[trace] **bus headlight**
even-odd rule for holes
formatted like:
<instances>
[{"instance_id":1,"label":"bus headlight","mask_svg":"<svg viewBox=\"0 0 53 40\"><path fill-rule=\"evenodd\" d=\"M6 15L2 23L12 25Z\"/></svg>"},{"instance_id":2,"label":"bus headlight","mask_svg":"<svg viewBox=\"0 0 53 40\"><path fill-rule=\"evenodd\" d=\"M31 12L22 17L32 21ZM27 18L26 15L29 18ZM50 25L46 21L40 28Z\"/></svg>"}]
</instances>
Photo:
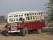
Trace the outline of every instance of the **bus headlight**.
<instances>
[{"instance_id":1,"label":"bus headlight","mask_svg":"<svg viewBox=\"0 0 53 40\"><path fill-rule=\"evenodd\" d=\"M20 24L19 26L21 26Z\"/></svg>"},{"instance_id":2,"label":"bus headlight","mask_svg":"<svg viewBox=\"0 0 53 40\"><path fill-rule=\"evenodd\" d=\"M8 27L10 27L9 25Z\"/></svg>"}]
</instances>

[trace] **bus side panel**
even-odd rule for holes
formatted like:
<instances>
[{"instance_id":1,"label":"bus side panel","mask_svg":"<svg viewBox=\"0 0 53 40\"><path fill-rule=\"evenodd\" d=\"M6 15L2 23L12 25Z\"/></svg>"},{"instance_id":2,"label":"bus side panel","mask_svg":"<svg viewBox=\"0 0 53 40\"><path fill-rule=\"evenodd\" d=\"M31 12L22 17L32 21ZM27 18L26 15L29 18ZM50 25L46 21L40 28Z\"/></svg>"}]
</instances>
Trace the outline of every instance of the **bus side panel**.
<instances>
[{"instance_id":1,"label":"bus side panel","mask_svg":"<svg viewBox=\"0 0 53 40\"><path fill-rule=\"evenodd\" d=\"M33 29L38 29L39 24L38 23L40 22L37 21L32 24L34 25Z\"/></svg>"},{"instance_id":2,"label":"bus side panel","mask_svg":"<svg viewBox=\"0 0 53 40\"><path fill-rule=\"evenodd\" d=\"M33 26L32 28L32 22L26 22L25 24L28 29L28 30L32 30Z\"/></svg>"},{"instance_id":3,"label":"bus side panel","mask_svg":"<svg viewBox=\"0 0 53 40\"><path fill-rule=\"evenodd\" d=\"M27 26L28 30L33 30L38 28L38 21L33 21L35 22L26 22L25 25Z\"/></svg>"},{"instance_id":4,"label":"bus side panel","mask_svg":"<svg viewBox=\"0 0 53 40\"><path fill-rule=\"evenodd\" d=\"M25 25L27 26L28 30L32 30L41 28L45 27L44 26L43 20L42 22L38 21L33 21L35 22L26 22Z\"/></svg>"},{"instance_id":5,"label":"bus side panel","mask_svg":"<svg viewBox=\"0 0 53 40\"><path fill-rule=\"evenodd\" d=\"M34 29L36 29L43 28L45 25L44 21L37 21L35 22L34 23Z\"/></svg>"},{"instance_id":6,"label":"bus side panel","mask_svg":"<svg viewBox=\"0 0 53 40\"><path fill-rule=\"evenodd\" d=\"M37 29L44 27L42 25L43 23L39 21L38 24L38 28Z\"/></svg>"}]
</instances>

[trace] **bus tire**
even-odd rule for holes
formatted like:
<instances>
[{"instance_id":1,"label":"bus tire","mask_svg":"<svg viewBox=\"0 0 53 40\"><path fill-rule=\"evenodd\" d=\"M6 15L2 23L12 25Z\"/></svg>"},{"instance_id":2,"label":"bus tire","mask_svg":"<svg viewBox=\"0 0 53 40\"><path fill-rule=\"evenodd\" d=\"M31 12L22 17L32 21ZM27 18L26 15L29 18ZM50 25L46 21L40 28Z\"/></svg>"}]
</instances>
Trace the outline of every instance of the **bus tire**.
<instances>
[{"instance_id":1,"label":"bus tire","mask_svg":"<svg viewBox=\"0 0 53 40\"><path fill-rule=\"evenodd\" d=\"M37 29L37 34L40 34L42 32L41 29Z\"/></svg>"},{"instance_id":2,"label":"bus tire","mask_svg":"<svg viewBox=\"0 0 53 40\"><path fill-rule=\"evenodd\" d=\"M5 30L3 31L2 32L4 36L9 36L8 31Z\"/></svg>"},{"instance_id":3,"label":"bus tire","mask_svg":"<svg viewBox=\"0 0 53 40\"><path fill-rule=\"evenodd\" d=\"M21 35L24 36L27 34L28 34L28 30L27 27L24 27L21 31Z\"/></svg>"}]
</instances>

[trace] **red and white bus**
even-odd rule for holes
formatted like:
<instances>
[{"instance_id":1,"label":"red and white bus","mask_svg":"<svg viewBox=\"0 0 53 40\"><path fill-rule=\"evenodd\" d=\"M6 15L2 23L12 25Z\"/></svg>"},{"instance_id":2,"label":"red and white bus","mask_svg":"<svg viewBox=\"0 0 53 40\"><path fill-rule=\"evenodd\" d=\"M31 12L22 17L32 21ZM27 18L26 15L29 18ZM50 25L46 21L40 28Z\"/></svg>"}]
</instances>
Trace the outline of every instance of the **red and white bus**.
<instances>
[{"instance_id":1,"label":"red and white bus","mask_svg":"<svg viewBox=\"0 0 53 40\"><path fill-rule=\"evenodd\" d=\"M20 35L24 35L23 36L29 33L28 32L28 31L35 30L39 33L41 33L41 29L45 26L45 23L43 13L42 11L22 11L18 12L14 12L8 13L8 15L7 22L8 22L5 27L5 31L8 31L4 33L6 34L7 33L14 33L17 32L22 34Z\"/></svg>"}]
</instances>

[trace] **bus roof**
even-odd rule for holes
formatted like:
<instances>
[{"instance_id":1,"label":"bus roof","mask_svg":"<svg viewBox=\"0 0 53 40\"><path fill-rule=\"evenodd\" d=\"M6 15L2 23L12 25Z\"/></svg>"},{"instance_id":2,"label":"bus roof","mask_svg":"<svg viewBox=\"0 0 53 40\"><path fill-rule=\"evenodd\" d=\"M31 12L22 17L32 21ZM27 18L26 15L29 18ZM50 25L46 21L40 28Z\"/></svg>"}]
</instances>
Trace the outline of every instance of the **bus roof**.
<instances>
[{"instance_id":1,"label":"bus roof","mask_svg":"<svg viewBox=\"0 0 53 40\"><path fill-rule=\"evenodd\" d=\"M44 12L42 11L19 11L15 12L7 13L9 14L15 14L22 13L20 14L31 13L35 13Z\"/></svg>"}]
</instances>

